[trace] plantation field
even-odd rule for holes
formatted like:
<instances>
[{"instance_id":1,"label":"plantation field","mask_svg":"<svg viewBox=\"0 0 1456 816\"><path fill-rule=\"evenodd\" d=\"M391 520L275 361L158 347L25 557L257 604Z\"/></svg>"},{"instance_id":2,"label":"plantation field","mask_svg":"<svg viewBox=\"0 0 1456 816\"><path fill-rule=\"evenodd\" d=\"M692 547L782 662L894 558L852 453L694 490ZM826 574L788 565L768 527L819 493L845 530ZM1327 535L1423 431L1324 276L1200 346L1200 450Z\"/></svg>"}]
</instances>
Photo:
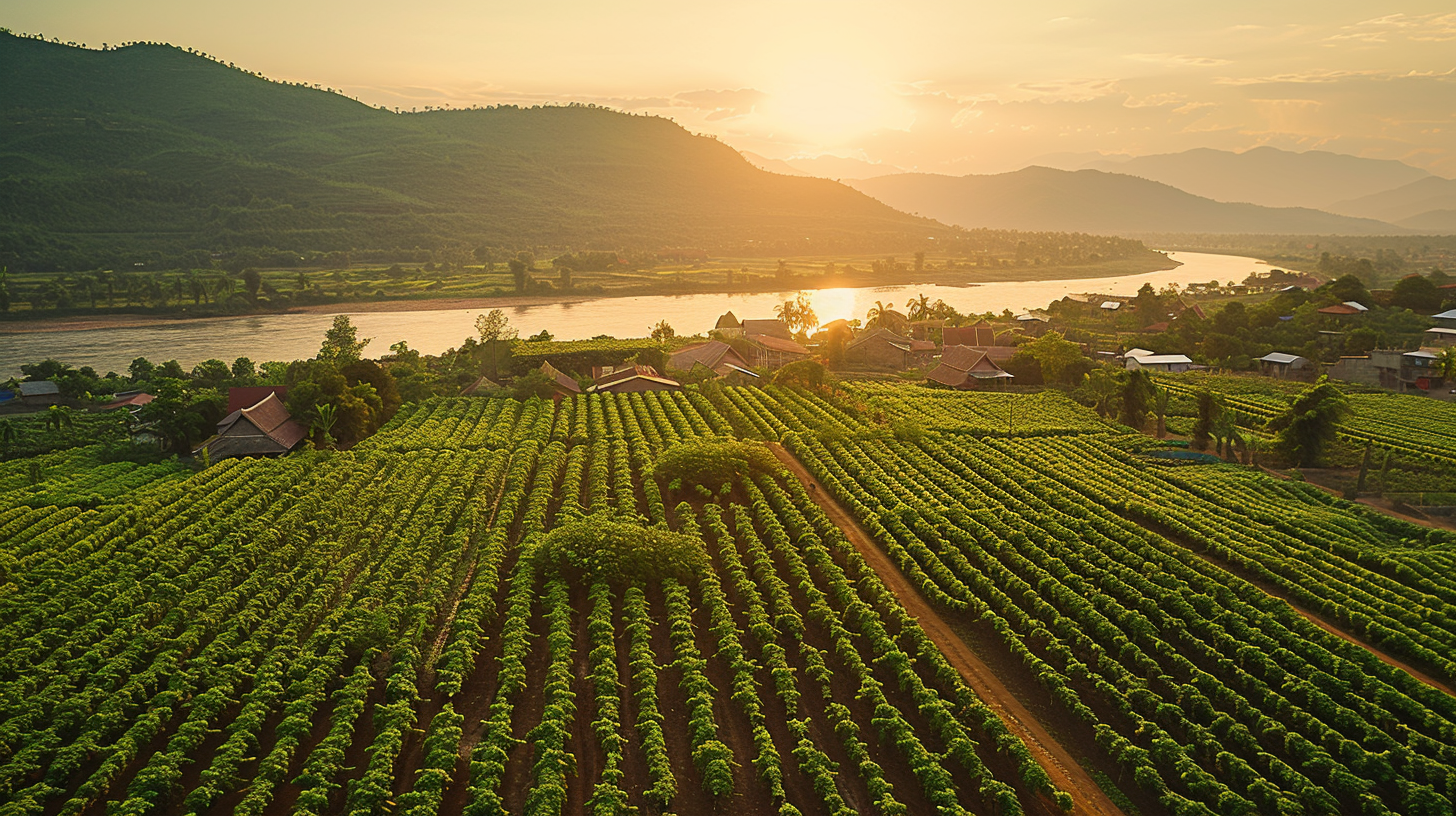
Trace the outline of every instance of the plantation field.
<instances>
[{"instance_id":1,"label":"plantation field","mask_svg":"<svg viewBox=\"0 0 1456 816\"><path fill-rule=\"evenodd\" d=\"M676 443L733 426L701 395L586 396L565 404L459 399L421 404L350 453L307 453L275 461L225 461L184 479L169 474L100 500L65 475L28 489L26 496L86 495L88 508L23 500L0 513L5 558L0 789L12 813L135 813L616 813L628 807L684 813L1050 813L1069 800L945 660L795 481L774 470L739 479L710 501L647 476L656 454ZM706 567L693 575L623 582L553 573L542 565L546 534L596 512L691 533Z\"/></svg>"},{"instance_id":2,"label":"plantation field","mask_svg":"<svg viewBox=\"0 0 1456 816\"><path fill-rule=\"evenodd\" d=\"M1340 438L1361 446L1368 443L1403 456L1445 465L1456 465L1456 403L1436 401L1422 396L1382 392L1366 393L1359 387L1337 382L1336 386L1346 391L1355 414L1340 426ZM1257 428L1284 411L1292 400L1306 385L1264 378L1186 374L1175 377L1159 376L1156 381L1176 394L1187 398L1203 387L1221 396L1225 405L1240 415L1239 424Z\"/></svg>"},{"instance_id":3,"label":"plantation field","mask_svg":"<svg viewBox=\"0 0 1456 816\"><path fill-rule=\"evenodd\" d=\"M102 465L83 449L50 455L39 482L23 462L0 463L0 809L4 814L561 814L565 813L1002 814L1110 811L1053 783L1045 746L1025 742L1026 724L1003 721L1005 687L1088 769L1057 767L1055 778L1088 773L1128 812L1189 814L1449 813L1456 793L1456 699L1442 691L1456 676L1456 536L1395 521L1315 490L1229 465L1176 465L1147 458L1093 414L1054 394L954 394L915 387L859 384L838 393L712 386L675 393L579 396L560 403L460 398L411 405L350 452L303 452L278 460L227 460L199 472L173 465ZM1002 680L979 688L938 643L952 629ZM898 566L914 597L898 597L865 554ZM797 478L754 440L780 444L813 478ZM950 626L921 628L907 608Z\"/></svg>"}]
</instances>

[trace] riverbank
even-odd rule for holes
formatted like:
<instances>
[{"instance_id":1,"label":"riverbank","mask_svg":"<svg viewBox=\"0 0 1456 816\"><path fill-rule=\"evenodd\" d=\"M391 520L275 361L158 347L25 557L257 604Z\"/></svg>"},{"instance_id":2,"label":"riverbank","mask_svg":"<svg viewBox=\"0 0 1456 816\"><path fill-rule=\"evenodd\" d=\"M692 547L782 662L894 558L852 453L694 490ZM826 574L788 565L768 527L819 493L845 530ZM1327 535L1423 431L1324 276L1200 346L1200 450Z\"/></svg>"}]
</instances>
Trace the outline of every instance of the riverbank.
<instances>
[{"instance_id":1,"label":"riverbank","mask_svg":"<svg viewBox=\"0 0 1456 816\"><path fill-rule=\"evenodd\" d=\"M1034 266L993 268L934 269L919 273L873 276L869 274L797 276L783 288L758 286L752 287L666 282L654 286L626 285L591 293L565 291L528 295L462 296L445 293L438 297L420 297L352 300L292 306L282 309L246 311L233 314L206 313L140 314L136 313L76 314L24 318L15 313L0 322L0 336L55 332L162 327L241 318L287 315L321 315L507 309L589 302L604 299L652 297L687 297L711 295L756 296L785 292L892 287L976 287L990 284L1058 280L1085 280L1132 276L1177 269L1183 263L1155 252L1156 256L1073 266Z\"/></svg>"}]
</instances>

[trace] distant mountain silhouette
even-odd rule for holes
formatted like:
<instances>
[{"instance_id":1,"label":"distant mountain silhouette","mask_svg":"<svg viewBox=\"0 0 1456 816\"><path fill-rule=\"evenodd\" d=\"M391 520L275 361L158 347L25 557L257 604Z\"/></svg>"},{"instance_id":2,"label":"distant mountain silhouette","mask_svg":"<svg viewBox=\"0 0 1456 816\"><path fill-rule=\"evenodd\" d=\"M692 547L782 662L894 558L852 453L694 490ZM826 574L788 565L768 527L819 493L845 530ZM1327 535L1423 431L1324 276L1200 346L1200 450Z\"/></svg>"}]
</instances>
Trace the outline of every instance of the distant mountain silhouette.
<instances>
[{"instance_id":1,"label":"distant mountain silhouette","mask_svg":"<svg viewBox=\"0 0 1456 816\"><path fill-rule=\"evenodd\" d=\"M1407 230L1380 221L1342 216L1305 208L1274 208L1242 203L1223 203L1188 193L1168 185L1131 176L1090 170L1072 172L1040 167L1030 167L1011 173L957 177L925 174L904 174L851 182L853 186L896 208L967 228L995 228L1128 234L1166 232L1320 234L1400 234Z\"/></svg>"},{"instance_id":2,"label":"distant mountain silhouette","mask_svg":"<svg viewBox=\"0 0 1456 816\"><path fill-rule=\"evenodd\" d=\"M1396 161L1370 159L1322 151L1293 152L1265 146L1238 153L1202 148L1177 153L1142 156L1124 160L1100 160L1082 164L1082 168L1125 174L1167 184L1193 194L1223 202L1243 202L1275 207L1304 207L1328 210L1333 202L1391 189L1430 175L1427 171Z\"/></svg>"},{"instance_id":3,"label":"distant mountain silhouette","mask_svg":"<svg viewBox=\"0 0 1456 816\"><path fill-rule=\"evenodd\" d=\"M1386 220L1423 232L1456 233L1456 222L1450 214L1456 210L1456 180L1430 176L1403 186L1375 194L1336 203L1330 209L1344 214Z\"/></svg>"},{"instance_id":4,"label":"distant mountain silhouette","mask_svg":"<svg viewBox=\"0 0 1456 816\"><path fill-rule=\"evenodd\" d=\"M249 246L299 251L493 244L518 247L541 243L609 248L692 246L727 252L891 251L920 245L928 236L949 235L947 227L905 215L835 181L764 173L719 140L693 135L668 120L583 106L392 113L322 90L270 81L171 46L137 45L103 52L0 34L0 262L81 267L122 262L139 252L226 251Z\"/></svg>"}]
</instances>

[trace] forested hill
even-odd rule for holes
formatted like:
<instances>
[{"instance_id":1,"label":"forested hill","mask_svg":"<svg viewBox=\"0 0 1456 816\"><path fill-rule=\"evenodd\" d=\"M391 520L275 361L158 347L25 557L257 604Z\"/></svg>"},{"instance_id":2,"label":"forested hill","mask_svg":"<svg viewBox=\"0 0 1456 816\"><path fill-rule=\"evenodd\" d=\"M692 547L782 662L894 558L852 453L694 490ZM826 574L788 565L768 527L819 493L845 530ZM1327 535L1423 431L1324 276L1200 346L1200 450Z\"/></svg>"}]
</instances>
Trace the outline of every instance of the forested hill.
<instances>
[{"instance_id":1,"label":"forested hill","mask_svg":"<svg viewBox=\"0 0 1456 816\"><path fill-rule=\"evenodd\" d=\"M376 109L328 91L277 83L171 46L142 44L99 52L0 32L0 264L80 268L121 262L137 253L265 247L305 251L547 243L601 248L691 246L721 252L890 251L950 233L943 225L907 215L833 181L782 176L758 170L727 145L691 134L668 120L587 107L501 108L400 114Z\"/></svg>"}]
</instances>

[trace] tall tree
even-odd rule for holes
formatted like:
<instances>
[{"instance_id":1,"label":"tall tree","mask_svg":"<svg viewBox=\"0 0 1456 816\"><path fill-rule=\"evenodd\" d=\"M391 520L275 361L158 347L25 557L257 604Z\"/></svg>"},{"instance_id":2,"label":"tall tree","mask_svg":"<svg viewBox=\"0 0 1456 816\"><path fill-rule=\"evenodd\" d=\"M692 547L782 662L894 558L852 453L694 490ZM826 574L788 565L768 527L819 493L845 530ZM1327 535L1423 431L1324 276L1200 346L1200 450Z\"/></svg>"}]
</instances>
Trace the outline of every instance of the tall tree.
<instances>
[{"instance_id":1,"label":"tall tree","mask_svg":"<svg viewBox=\"0 0 1456 816\"><path fill-rule=\"evenodd\" d=\"M1316 383L1303 391L1291 404L1287 410L1272 421L1269 427L1278 433L1278 445L1291 462L1307 467L1315 464L1324 450L1335 438L1339 424L1353 415L1353 409L1345 395L1322 375Z\"/></svg>"},{"instance_id":2,"label":"tall tree","mask_svg":"<svg viewBox=\"0 0 1456 816\"><path fill-rule=\"evenodd\" d=\"M356 329L347 315L336 315L331 328L326 332L324 341L317 356L318 359L339 364L343 364L359 360L363 350L371 339L358 340Z\"/></svg>"},{"instance_id":3,"label":"tall tree","mask_svg":"<svg viewBox=\"0 0 1456 816\"><path fill-rule=\"evenodd\" d=\"M475 326L481 342L491 362L490 378L496 380L499 376L502 346L506 346L518 336L517 330L510 326L508 319L501 309L494 309L487 313L477 316Z\"/></svg>"}]
</instances>

